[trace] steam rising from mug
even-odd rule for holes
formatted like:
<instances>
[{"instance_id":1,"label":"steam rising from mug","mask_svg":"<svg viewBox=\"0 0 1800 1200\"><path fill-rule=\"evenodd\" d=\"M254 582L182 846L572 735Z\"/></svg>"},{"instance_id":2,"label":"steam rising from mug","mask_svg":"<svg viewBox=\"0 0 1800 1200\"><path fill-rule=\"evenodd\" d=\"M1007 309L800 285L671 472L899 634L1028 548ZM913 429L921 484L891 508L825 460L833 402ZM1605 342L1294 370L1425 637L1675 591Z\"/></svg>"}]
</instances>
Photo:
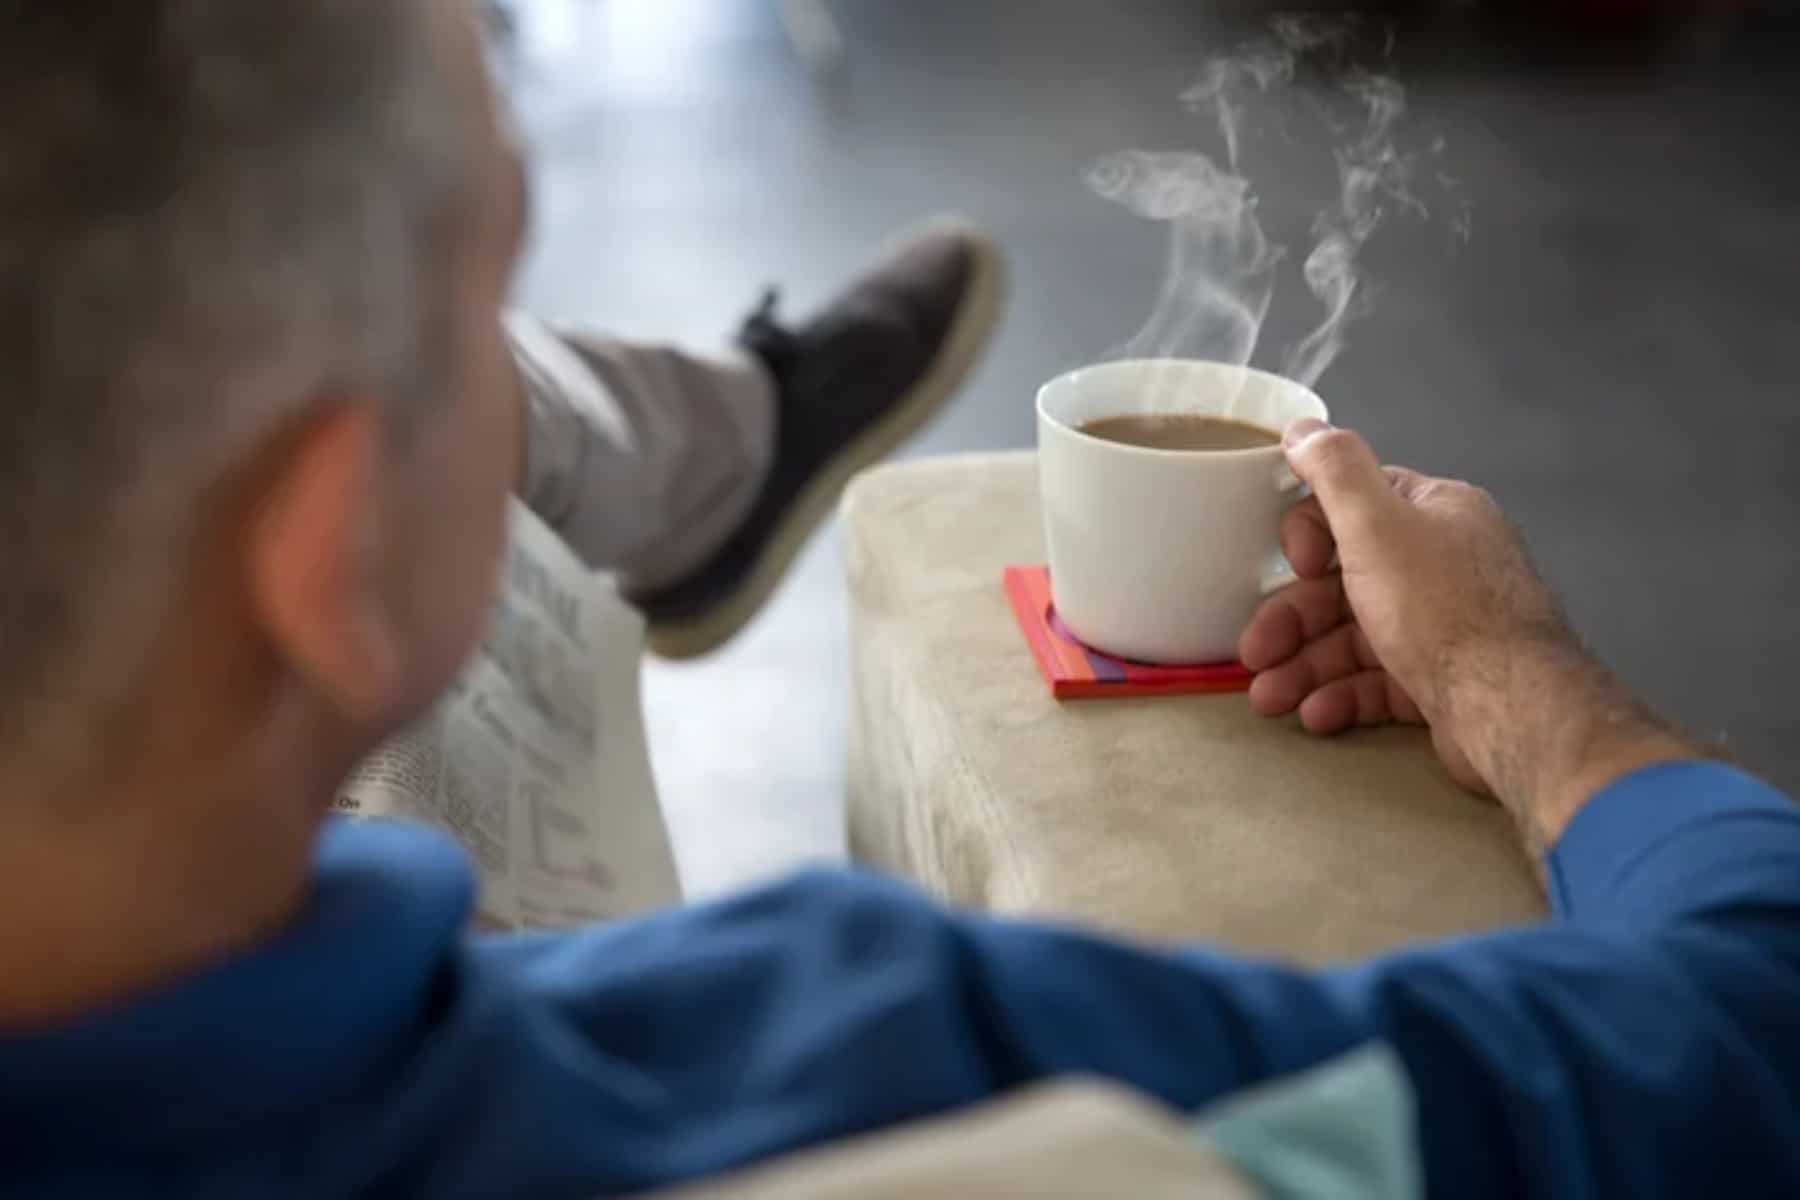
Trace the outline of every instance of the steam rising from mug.
<instances>
[{"instance_id":1,"label":"steam rising from mug","mask_svg":"<svg viewBox=\"0 0 1800 1200\"><path fill-rule=\"evenodd\" d=\"M1256 201L1246 179L1221 169L1201 153L1126 151L1102 159L1087 171L1088 184L1101 195L1119 202L1141 217L1169 223L1171 240L1168 264L1157 303L1146 325L1119 353L1124 358L1196 357L1242 365L1250 359L1273 295L1276 265L1284 252L1269 242L1255 213Z\"/></svg>"},{"instance_id":2,"label":"steam rising from mug","mask_svg":"<svg viewBox=\"0 0 1800 1200\"><path fill-rule=\"evenodd\" d=\"M1284 249L1270 241L1258 216L1256 194L1238 166L1251 102L1292 84L1300 58L1314 52L1342 55L1352 29L1346 24L1287 17L1275 22L1275 36L1208 63L1200 80L1182 95L1183 105L1215 122L1225 149L1224 167L1200 152L1123 151L1099 159L1084 173L1090 189L1145 218L1170 225L1168 266L1155 308L1143 329L1115 353L1122 358L1193 357L1244 365L1251 359L1270 306ZM1426 213L1411 187L1418 156L1401 152L1394 133L1407 108L1404 87L1389 77L1351 68L1336 72L1335 87L1357 113L1353 125L1343 125L1321 110L1334 135L1338 196L1313 222L1314 243L1301 271L1307 286L1326 308L1322 322L1283 355L1282 373L1311 388L1344 347L1344 327L1356 313L1359 253L1393 207Z\"/></svg>"}]
</instances>

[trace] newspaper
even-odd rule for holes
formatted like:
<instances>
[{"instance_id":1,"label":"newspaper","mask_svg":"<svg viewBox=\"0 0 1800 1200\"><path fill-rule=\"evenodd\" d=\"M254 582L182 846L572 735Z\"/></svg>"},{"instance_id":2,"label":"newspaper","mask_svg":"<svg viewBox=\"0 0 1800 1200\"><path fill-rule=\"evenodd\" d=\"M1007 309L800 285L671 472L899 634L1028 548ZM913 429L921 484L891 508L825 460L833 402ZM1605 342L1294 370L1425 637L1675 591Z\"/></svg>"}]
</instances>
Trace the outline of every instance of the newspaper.
<instances>
[{"instance_id":1,"label":"newspaper","mask_svg":"<svg viewBox=\"0 0 1800 1200\"><path fill-rule=\"evenodd\" d=\"M419 820L450 832L466 847L480 872L480 924L511 929L575 926L668 905L679 898L678 880L652 777L640 705L639 675L644 636L644 618L622 601L610 576L589 572L539 519L515 499L503 579L484 642L450 692L428 716L374 753L343 786L335 804L340 813L360 818Z\"/></svg>"}]
</instances>

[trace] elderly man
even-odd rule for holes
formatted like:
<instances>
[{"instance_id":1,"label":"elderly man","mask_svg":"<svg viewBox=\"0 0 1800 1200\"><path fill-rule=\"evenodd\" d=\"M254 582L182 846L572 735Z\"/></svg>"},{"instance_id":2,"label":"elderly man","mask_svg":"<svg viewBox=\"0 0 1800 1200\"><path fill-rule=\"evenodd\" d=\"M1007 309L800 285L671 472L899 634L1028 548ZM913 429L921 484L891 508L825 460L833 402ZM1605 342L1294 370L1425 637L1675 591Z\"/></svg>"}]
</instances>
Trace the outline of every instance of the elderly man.
<instances>
[{"instance_id":1,"label":"elderly man","mask_svg":"<svg viewBox=\"0 0 1800 1200\"><path fill-rule=\"evenodd\" d=\"M1270 603L1244 637L1257 706L1323 732L1385 720L1426 721L1450 770L1507 805L1543 866L1557 915L1547 923L1315 974L1205 952L1146 952L1072 932L945 913L901 886L822 872L733 901L579 935L481 938L469 934L470 874L456 848L421 830L329 823L323 815L344 772L444 688L479 633L521 455L522 402L498 311L520 235L520 164L501 130L470 14L449 0L66 0L9 7L0 18L0 257L0 512L8 567L0 581L0 1176L8 1193L593 1196L706 1174L782 1151L964 1105L1036 1078L1076 1071L1114 1076L1183 1109L1377 1042L1388 1046L1418 1100L1417 1141L1432 1189L1457 1196L1796 1194L1800 1178L1800 814L1781 796L1670 731L1584 652L1504 519L1478 490L1380 466L1354 435L1316 426L1290 433L1289 458L1317 495L1288 522L1285 547L1304 581ZM824 449L776 450L754 494L644 588L678 629L728 609L754 558L868 415L832 424ZM968 275L968 240L926 275ZM804 370L768 371L785 406Z\"/></svg>"}]
</instances>

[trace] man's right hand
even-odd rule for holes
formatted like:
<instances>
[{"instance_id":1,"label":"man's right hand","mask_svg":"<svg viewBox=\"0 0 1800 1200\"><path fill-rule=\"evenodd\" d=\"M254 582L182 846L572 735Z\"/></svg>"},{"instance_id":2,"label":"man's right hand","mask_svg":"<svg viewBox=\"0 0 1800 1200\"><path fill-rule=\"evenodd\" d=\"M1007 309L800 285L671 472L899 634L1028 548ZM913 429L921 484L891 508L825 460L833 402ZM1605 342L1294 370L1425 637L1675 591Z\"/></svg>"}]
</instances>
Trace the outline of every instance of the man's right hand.
<instances>
[{"instance_id":1,"label":"man's right hand","mask_svg":"<svg viewBox=\"0 0 1800 1200\"><path fill-rule=\"evenodd\" d=\"M1314 494L1290 513L1282 529L1283 548L1301 581L1266 601L1239 643L1243 663L1257 673L1250 702L1266 716L1297 712L1305 728L1319 734L1394 720L1429 724L1440 756L1461 784L1496 795L1513 810L1539 847L1553 839L1587 794L1635 765L1693 756L1693 751L1647 714L1579 645L1550 589L1534 569L1519 533L1486 493L1469 485L1382 466L1360 436L1313 421L1298 423L1284 439L1291 466Z\"/></svg>"},{"instance_id":2,"label":"man's right hand","mask_svg":"<svg viewBox=\"0 0 1800 1200\"><path fill-rule=\"evenodd\" d=\"M1553 596L1531 564L1520 536L1487 494L1467 484L1424 476L1401 468L1382 468L1366 443L1355 434L1311 420L1294 426L1285 439L1291 466L1314 493L1290 514L1281 530L1284 552L1303 581L1264 607L1239 647L1245 664L1259 673L1251 698L1258 711L1278 715L1298 708L1306 728L1323 733L1394 719L1441 724L1449 718L1447 693L1454 667L1481 641L1516 644L1534 641L1575 643Z\"/></svg>"}]
</instances>

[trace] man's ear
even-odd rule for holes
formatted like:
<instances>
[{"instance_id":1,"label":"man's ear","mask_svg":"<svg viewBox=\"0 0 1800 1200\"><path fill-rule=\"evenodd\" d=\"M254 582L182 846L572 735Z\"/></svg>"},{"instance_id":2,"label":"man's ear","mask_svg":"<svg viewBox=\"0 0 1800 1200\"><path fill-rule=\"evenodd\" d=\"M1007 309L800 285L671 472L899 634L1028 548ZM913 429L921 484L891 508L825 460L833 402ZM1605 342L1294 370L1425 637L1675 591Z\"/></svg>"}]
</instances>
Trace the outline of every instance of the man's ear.
<instances>
[{"instance_id":1,"label":"man's ear","mask_svg":"<svg viewBox=\"0 0 1800 1200\"><path fill-rule=\"evenodd\" d=\"M403 649L390 610L382 573L382 421L376 404L349 401L334 404L307 418L276 450L262 481L262 502L251 528L247 558L254 611L276 653L331 706L357 722L378 721L393 707L401 684Z\"/></svg>"}]
</instances>

